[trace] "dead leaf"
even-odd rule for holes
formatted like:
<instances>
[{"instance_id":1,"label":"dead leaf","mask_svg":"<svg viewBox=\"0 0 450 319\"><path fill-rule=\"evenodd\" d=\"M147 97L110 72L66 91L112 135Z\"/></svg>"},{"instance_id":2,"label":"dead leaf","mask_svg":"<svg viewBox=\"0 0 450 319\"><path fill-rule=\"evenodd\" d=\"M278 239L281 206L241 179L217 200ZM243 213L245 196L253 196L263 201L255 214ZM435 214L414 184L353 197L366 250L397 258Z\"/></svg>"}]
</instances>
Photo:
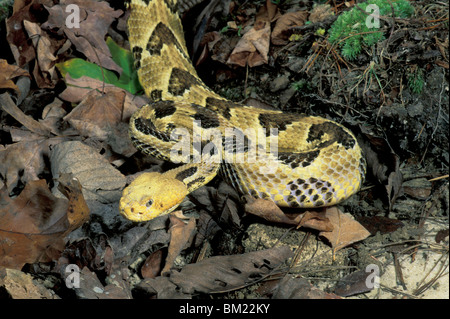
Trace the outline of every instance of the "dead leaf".
<instances>
[{"instance_id":1,"label":"dead leaf","mask_svg":"<svg viewBox=\"0 0 450 319\"><path fill-rule=\"evenodd\" d=\"M128 120L137 109L135 105L131 103L127 100L125 91L121 89L112 88L105 90L106 94L101 94L96 91L91 91L80 104L71 111L68 115L63 118L68 122L83 136L87 136L104 142L111 134L117 134L117 126L123 121L128 127ZM126 141L128 140L128 133L126 130L121 138ZM127 143L129 144L131 148L131 143Z\"/></svg>"},{"instance_id":2,"label":"dead leaf","mask_svg":"<svg viewBox=\"0 0 450 319\"><path fill-rule=\"evenodd\" d=\"M177 212L182 212L180 211L176 211L169 215L171 225L169 231L170 236L170 241L167 255L164 267L161 272L162 276L163 275L167 274L171 269L176 258L183 249L187 248L190 244L196 231L196 222L195 218L189 218L188 222L186 223L181 219L175 216Z\"/></svg>"},{"instance_id":3,"label":"dead leaf","mask_svg":"<svg viewBox=\"0 0 450 319\"><path fill-rule=\"evenodd\" d=\"M374 274L363 269L362 270L356 271L340 279L338 283L336 284L335 293L340 296L346 297L354 295L368 292L372 290L374 285L367 285L367 277Z\"/></svg>"},{"instance_id":4,"label":"dead leaf","mask_svg":"<svg viewBox=\"0 0 450 319\"><path fill-rule=\"evenodd\" d=\"M399 228L405 226L401 221L382 216L376 216L368 217L364 216L360 216L356 218L359 223L369 231L371 235L375 235L378 233L385 234L393 232Z\"/></svg>"},{"instance_id":5,"label":"dead leaf","mask_svg":"<svg viewBox=\"0 0 450 319\"><path fill-rule=\"evenodd\" d=\"M330 220L330 222L333 226L333 230L330 232L320 232L319 236L326 238L332 247L334 252L335 252L351 244L364 239L371 235L361 224L360 224L355 220L340 211L337 207L327 207L325 216Z\"/></svg>"},{"instance_id":6,"label":"dead leaf","mask_svg":"<svg viewBox=\"0 0 450 319\"><path fill-rule=\"evenodd\" d=\"M0 236L0 265L6 267L20 269L25 263L46 262L57 260L64 246L63 238L68 234L87 220L88 213L75 211L83 206L79 204L82 198L73 198L71 194L76 194L81 190L67 186L70 190L69 199L63 198L56 198L49 190L45 180L30 181L14 200L9 197L5 189L0 190L0 219L1 223Z\"/></svg>"},{"instance_id":7,"label":"dead leaf","mask_svg":"<svg viewBox=\"0 0 450 319\"><path fill-rule=\"evenodd\" d=\"M261 217L270 222L280 223L297 226L297 228L304 227L326 232L333 231L333 225L329 221L324 212L318 211L301 211L304 213L292 214L285 214L273 201L261 199L255 199L249 195L243 197L248 201L245 205L245 212Z\"/></svg>"},{"instance_id":8,"label":"dead leaf","mask_svg":"<svg viewBox=\"0 0 450 319\"><path fill-rule=\"evenodd\" d=\"M340 297L332 293L328 293L313 286L308 280L301 278L297 278L287 275L279 282L278 287L273 296L273 299L340 299Z\"/></svg>"},{"instance_id":9,"label":"dead leaf","mask_svg":"<svg viewBox=\"0 0 450 319\"><path fill-rule=\"evenodd\" d=\"M51 103L45 106L42 112L42 119L38 121L48 128L56 135L64 135L62 129L61 130L63 118L67 113L63 106L64 102L57 98L55 98Z\"/></svg>"},{"instance_id":10,"label":"dead leaf","mask_svg":"<svg viewBox=\"0 0 450 319\"><path fill-rule=\"evenodd\" d=\"M204 259L194 264L189 264L183 267L181 271L172 270L169 277L170 281L179 287L183 293L191 294L196 293L214 293L232 290L241 287L258 280L269 274L274 270L283 265L293 254L289 247L285 246L279 246L274 248L237 255L223 256L216 256Z\"/></svg>"},{"instance_id":11,"label":"dead leaf","mask_svg":"<svg viewBox=\"0 0 450 319\"><path fill-rule=\"evenodd\" d=\"M56 178L64 173L71 173L76 177L83 187L83 195L86 200L97 200L103 203L108 203L116 201L120 199L122 190L126 183L126 177L116 169L101 155L94 149L79 141L68 141L56 145L52 150L50 158L51 168L53 177ZM59 192L54 190L56 196Z\"/></svg>"},{"instance_id":12,"label":"dead leaf","mask_svg":"<svg viewBox=\"0 0 450 319\"><path fill-rule=\"evenodd\" d=\"M46 288L41 282L35 281L31 275L15 269L0 268L0 288L4 289L3 295L8 297L12 299L59 299L59 297L52 291Z\"/></svg>"},{"instance_id":13,"label":"dead leaf","mask_svg":"<svg viewBox=\"0 0 450 319\"><path fill-rule=\"evenodd\" d=\"M108 242L108 237L103 233L101 233L94 237L85 237L79 238L67 244L60 258L59 257L57 267L60 271L70 264L76 264L80 269L87 267L93 271L99 271L104 270L105 273L109 275L111 271L113 260L110 255L111 253L111 247Z\"/></svg>"},{"instance_id":14,"label":"dead leaf","mask_svg":"<svg viewBox=\"0 0 450 319\"><path fill-rule=\"evenodd\" d=\"M39 24L24 20L24 26L30 38L36 51L37 63L34 65L33 74L39 88L53 88L56 84L58 77L55 68L55 62L57 58L53 55L59 47L53 47L52 43L46 33L42 31Z\"/></svg>"},{"instance_id":15,"label":"dead leaf","mask_svg":"<svg viewBox=\"0 0 450 319\"><path fill-rule=\"evenodd\" d=\"M253 67L268 63L268 55L270 44L270 35L271 31L269 14L265 5L257 14L255 23L253 27L243 35L230 55L227 61L228 64L244 67L248 64L249 67Z\"/></svg>"},{"instance_id":16,"label":"dead leaf","mask_svg":"<svg viewBox=\"0 0 450 319\"><path fill-rule=\"evenodd\" d=\"M13 15L6 20L7 37L6 38L16 62L19 66L23 66L34 59L35 59L35 51L30 40L29 42L28 37L23 25L23 21L26 20L33 22L39 21L38 20L39 15L43 14L45 10L38 0L31 0L29 3L22 7L18 4L14 9Z\"/></svg>"},{"instance_id":17,"label":"dead leaf","mask_svg":"<svg viewBox=\"0 0 450 319\"><path fill-rule=\"evenodd\" d=\"M193 297L188 294L183 293L178 289L176 285L172 283L168 277L159 276L155 278L146 278L136 285L135 289L135 293L139 296L145 297L147 299L151 299L155 298L160 299L189 299Z\"/></svg>"},{"instance_id":18,"label":"dead leaf","mask_svg":"<svg viewBox=\"0 0 450 319\"><path fill-rule=\"evenodd\" d=\"M78 298L85 299L132 299L131 290L129 286L122 280L120 280L119 274L116 274L115 284L109 284L104 286L95 273L91 271L87 267L81 268L80 277L80 288L74 289Z\"/></svg>"},{"instance_id":19,"label":"dead leaf","mask_svg":"<svg viewBox=\"0 0 450 319\"><path fill-rule=\"evenodd\" d=\"M414 198L421 200L426 200L431 194L432 189L432 185L431 182L424 178L418 178L413 180L405 181L402 185L404 194L408 195Z\"/></svg>"},{"instance_id":20,"label":"dead leaf","mask_svg":"<svg viewBox=\"0 0 450 319\"><path fill-rule=\"evenodd\" d=\"M116 88L114 85L106 83L102 81L85 76L75 79L70 76L70 74L66 74L65 80L67 87L59 96L62 100L74 103L78 103L85 99L90 92L94 90L101 94L108 88Z\"/></svg>"},{"instance_id":21,"label":"dead leaf","mask_svg":"<svg viewBox=\"0 0 450 319\"><path fill-rule=\"evenodd\" d=\"M363 150L366 160L369 172L376 178L379 183L385 187L387 198L389 205L389 212L402 189L403 176L400 170L400 159L398 155L396 155L387 142L382 138L376 137L368 133L363 132L365 139L361 138L358 138L358 142Z\"/></svg>"},{"instance_id":22,"label":"dead leaf","mask_svg":"<svg viewBox=\"0 0 450 319\"><path fill-rule=\"evenodd\" d=\"M67 218L72 230L78 228L85 222L89 219L89 213L90 211L86 203L82 193L82 187L79 181L71 174L60 174L58 181L58 190L69 200L67 212Z\"/></svg>"},{"instance_id":23,"label":"dead leaf","mask_svg":"<svg viewBox=\"0 0 450 319\"><path fill-rule=\"evenodd\" d=\"M105 1L73 0L62 1L58 4L51 7L46 7L49 12L48 21L42 25L42 28L55 31L60 34L64 33L75 46L79 52L83 53L90 61L110 70L114 70L121 74L122 70L112 59L110 52L105 40L106 34L111 23L123 13L121 10L115 10ZM71 10L67 10L67 6L71 4L77 5L81 14L78 27L74 28L67 25L66 20Z\"/></svg>"},{"instance_id":24,"label":"dead leaf","mask_svg":"<svg viewBox=\"0 0 450 319\"><path fill-rule=\"evenodd\" d=\"M2 59L0 59L0 89L13 89L18 93L19 93L19 89L16 85L12 80L13 79L20 76L29 76L28 72L16 66L8 64L6 60Z\"/></svg>"},{"instance_id":25,"label":"dead leaf","mask_svg":"<svg viewBox=\"0 0 450 319\"><path fill-rule=\"evenodd\" d=\"M289 32L289 28L295 26L303 26L307 19L307 11L298 11L296 12L290 12L285 14L278 18L276 24L274 28L271 36L271 40L272 44L277 45L284 45L288 43L288 39L290 35Z\"/></svg>"},{"instance_id":26,"label":"dead leaf","mask_svg":"<svg viewBox=\"0 0 450 319\"><path fill-rule=\"evenodd\" d=\"M143 278L153 278L157 277L160 273L162 268L163 258L163 253L162 249L158 249L158 250L150 254L145 261L143 266L141 268L141 274Z\"/></svg>"},{"instance_id":27,"label":"dead leaf","mask_svg":"<svg viewBox=\"0 0 450 319\"><path fill-rule=\"evenodd\" d=\"M32 132L36 133L44 137L48 137L51 136L51 132L49 128L35 120L31 116L25 115L21 109L17 107L13 101L8 93L4 93L0 95L0 107L6 112L13 117L19 122Z\"/></svg>"},{"instance_id":28,"label":"dead leaf","mask_svg":"<svg viewBox=\"0 0 450 319\"><path fill-rule=\"evenodd\" d=\"M2 149L0 147L0 173L4 178L9 193L11 193L20 181L25 184L31 181L39 179L39 175L45 170L45 158L50 157L50 147L62 142L65 138L57 137L48 139L46 138L38 137L33 140L23 141L8 145Z\"/></svg>"},{"instance_id":29,"label":"dead leaf","mask_svg":"<svg viewBox=\"0 0 450 319\"><path fill-rule=\"evenodd\" d=\"M250 29L247 33L245 33L234 49L227 61L228 64L245 67L248 63L249 67L253 67L268 63L268 55L270 40L270 23L265 23L263 27L258 30L255 28Z\"/></svg>"}]
</instances>

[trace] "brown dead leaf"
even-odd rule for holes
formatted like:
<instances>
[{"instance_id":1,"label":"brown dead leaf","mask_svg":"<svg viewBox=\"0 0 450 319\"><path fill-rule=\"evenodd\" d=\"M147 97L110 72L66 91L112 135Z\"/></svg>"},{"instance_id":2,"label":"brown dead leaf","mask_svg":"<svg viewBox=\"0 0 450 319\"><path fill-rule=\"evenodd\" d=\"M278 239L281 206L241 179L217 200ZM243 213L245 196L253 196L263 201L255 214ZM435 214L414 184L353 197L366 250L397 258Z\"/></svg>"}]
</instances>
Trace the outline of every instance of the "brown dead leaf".
<instances>
[{"instance_id":1,"label":"brown dead leaf","mask_svg":"<svg viewBox=\"0 0 450 319\"><path fill-rule=\"evenodd\" d=\"M56 178L64 173L71 173L76 177L83 187L83 195L86 200L96 200L105 203L109 203L119 200L123 188L126 182L126 178L116 169L101 155L93 148L79 141L66 141L55 146L52 150L50 157L51 168L53 177ZM55 191L56 196L60 196L58 191Z\"/></svg>"},{"instance_id":2,"label":"brown dead leaf","mask_svg":"<svg viewBox=\"0 0 450 319\"><path fill-rule=\"evenodd\" d=\"M95 90L100 94L105 91L109 88L115 88L115 86L104 82L99 80L84 76L76 79L72 78L70 74L66 74L65 80L67 88L58 96L63 100L73 103L78 103L82 101L91 91Z\"/></svg>"},{"instance_id":3,"label":"brown dead leaf","mask_svg":"<svg viewBox=\"0 0 450 319\"><path fill-rule=\"evenodd\" d=\"M372 272L363 269L358 271L353 272L346 276L340 279L340 281L336 284L335 293L340 296L346 297L354 295L368 292L372 290L374 285L369 286L367 283L368 276L372 276Z\"/></svg>"},{"instance_id":4,"label":"brown dead leaf","mask_svg":"<svg viewBox=\"0 0 450 319\"><path fill-rule=\"evenodd\" d=\"M153 278L157 277L160 273L162 268L163 258L163 250L159 249L148 256L144 263L144 264L141 269L141 274L143 278Z\"/></svg>"},{"instance_id":5,"label":"brown dead leaf","mask_svg":"<svg viewBox=\"0 0 450 319\"><path fill-rule=\"evenodd\" d=\"M57 137L48 139L46 138L38 137L33 140L23 141L8 145L4 148L0 150L0 173L5 179L5 183L10 194L20 181L25 184L31 181L39 179L39 175L45 170L45 158L50 157L50 147L62 142L65 138Z\"/></svg>"},{"instance_id":6,"label":"brown dead leaf","mask_svg":"<svg viewBox=\"0 0 450 319\"><path fill-rule=\"evenodd\" d=\"M251 67L259 66L268 62L268 55L270 39L270 24L266 23L264 27L258 30L254 28L251 29L246 33L244 35L238 43L228 59L227 63L232 65L236 65L244 67L248 64Z\"/></svg>"},{"instance_id":7,"label":"brown dead leaf","mask_svg":"<svg viewBox=\"0 0 450 319\"><path fill-rule=\"evenodd\" d=\"M13 79L20 76L29 76L28 72L16 66L8 64L6 60L2 59L0 59L0 89L13 89L18 93L19 93L19 89L16 85L12 80Z\"/></svg>"},{"instance_id":8,"label":"brown dead leaf","mask_svg":"<svg viewBox=\"0 0 450 319\"><path fill-rule=\"evenodd\" d=\"M270 33L271 33L269 13L265 5L257 14L255 23L253 27L243 35L230 55L227 61L228 64L244 67L248 64L248 66L253 67L268 63L268 55L270 44Z\"/></svg>"},{"instance_id":9,"label":"brown dead leaf","mask_svg":"<svg viewBox=\"0 0 450 319\"><path fill-rule=\"evenodd\" d=\"M340 297L334 294L326 292L315 287L307 280L303 278L295 278L287 274L279 283L277 289L273 295L273 299L340 299Z\"/></svg>"},{"instance_id":10,"label":"brown dead leaf","mask_svg":"<svg viewBox=\"0 0 450 319\"><path fill-rule=\"evenodd\" d=\"M359 138L358 141L362 148L367 162L368 170L378 181L382 185L385 187L387 198L389 205L389 209L390 211L395 201L402 189L403 176L400 170L400 159L391 148L385 139L374 136L368 133L363 132L365 139Z\"/></svg>"},{"instance_id":11,"label":"brown dead leaf","mask_svg":"<svg viewBox=\"0 0 450 319\"><path fill-rule=\"evenodd\" d=\"M32 45L31 41L29 41L28 36L23 25L23 21L26 20L33 22L37 22L41 14L44 14L45 10L39 0L33 0L22 7L24 3L18 4L14 7L14 11L12 16L6 20L7 37L7 41L10 47L16 62L19 66L23 66L35 58L35 51Z\"/></svg>"},{"instance_id":12,"label":"brown dead leaf","mask_svg":"<svg viewBox=\"0 0 450 319\"><path fill-rule=\"evenodd\" d=\"M58 190L69 200L67 211L67 218L70 225L72 231L80 226L89 219L89 213L90 211L86 203L82 193L82 187L79 181L71 174L61 174L59 178Z\"/></svg>"},{"instance_id":13,"label":"brown dead leaf","mask_svg":"<svg viewBox=\"0 0 450 319\"><path fill-rule=\"evenodd\" d=\"M333 225L333 230L330 232L320 232L319 235L327 239L330 244L335 252L355 242L360 241L370 236L370 233L360 224L355 220L343 213L335 206L326 208L326 212L325 216L329 219L331 224Z\"/></svg>"},{"instance_id":14,"label":"brown dead leaf","mask_svg":"<svg viewBox=\"0 0 450 319\"><path fill-rule=\"evenodd\" d=\"M285 214L273 201L261 199L255 199L249 195L243 197L248 201L245 205L245 212L261 217L270 222L280 223L297 226L297 228L304 227L321 231L328 232L333 230L333 226L326 216L325 212L309 210L303 213L295 214Z\"/></svg>"},{"instance_id":15,"label":"brown dead leaf","mask_svg":"<svg viewBox=\"0 0 450 319\"><path fill-rule=\"evenodd\" d=\"M168 277L159 276L155 278L146 278L139 282L136 286L134 290L139 296L143 296L150 300L155 298L160 299L190 299L193 297L191 295L180 292L176 285L172 283Z\"/></svg>"},{"instance_id":16,"label":"brown dead leaf","mask_svg":"<svg viewBox=\"0 0 450 319\"><path fill-rule=\"evenodd\" d=\"M46 262L57 259L64 247L63 237L86 221L88 216L88 210L80 212L76 210L87 208L86 204L82 205L83 198L75 196L81 191L75 186L67 185L69 199L56 198L49 190L44 179L27 183L24 189L15 199L11 199L4 187L0 192L0 226L0 265L6 267L20 269L25 263Z\"/></svg>"},{"instance_id":17,"label":"brown dead leaf","mask_svg":"<svg viewBox=\"0 0 450 319\"><path fill-rule=\"evenodd\" d=\"M288 43L289 33L289 28L295 26L302 26L307 20L307 11L298 11L296 12L290 12L285 14L278 18L276 24L274 28L271 36L271 40L272 44L277 45L284 45Z\"/></svg>"},{"instance_id":18,"label":"brown dead leaf","mask_svg":"<svg viewBox=\"0 0 450 319\"><path fill-rule=\"evenodd\" d=\"M176 211L169 215L170 220L171 224L169 231L171 237L167 255L164 267L161 272L161 275L167 274L172 267L176 257L178 256L180 252L190 244L196 231L196 222L195 218L189 218L189 221L186 223L181 219L175 216L178 212Z\"/></svg>"},{"instance_id":19,"label":"brown dead leaf","mask_svg":"<svg viewBox=\"0 0 450 319\"><path fill-rule=\"evenodd\" d=\"M51 131L49 128L35 120L30 116L26 115L13 101L8 93L4 93L0 95L0 107L6 112L13 117L30 131L45 137L51 136Z\"/></svg>"},{"instance_id":20,"label":"brown dead leaf","mask_svg":"<svg viewBox=\"0 0 450 319\"><path fill-rule=\"evenodd\" d=\"M361 216L356 218L359 223L369 231L371 235L375 235L379 232L382 234L390 233L405 225L401 221L382 216L375 216L369 217L365 216Z\"/></svg>"},{"instance_id":21,"label":"brown dead leaf","mask_svg":"<svg viewBox=\"0 0 450 319\"><path fill-rule=\"evenodd\" d=\"M237 255L223 256L216 256L204 259L194 264L187 264L180 272L171 270L169 278L171 282L180 287L182 292L190 294L195 293L210 293L227 291L241 287L258 280L269 274L283 264L288 258L292 257L293 253L288 246L278 246L274 248Z\"/></svg>"},{"instance_id":22,"label":"brown dead leaf","mask_svg":"<svg viewBox=\"0 0 450 319\"><path fill-rule=\"evenodd\" d=\"M50 148L64 140L64 137L50 137L52 132L50 128L35 120L30 116L24 114L14 103L8 93L0 94L0 107L6 112L12 116L19 122L25 126L28 130L11 128L10 133L14 142L19 141L19 142L8 145L0 150L0 173L4 178L9 193L17 186L19 180L25 184L30 181L39 179L38 175L44 171L45 167L45 160L50 154Z\"/></svg>"},{"instance_id":23,"label":"brown dead leaf","mask_svg":"<svg viewBox=\"0 0 450 319\"><path fill-rule=\"evenodd\" d=\"M106 34L111 23L123 13L121 10L113 10L106 1L74 0L62 1L58 4L51 7L46 7L49 12L48 21L42 25L42 28L52 30L60 34L64 33L75 46L77 50L86 56L88 60L105 68L121 73L122 69L112 60L110 52L105 40ZM72 28L66 24L66 20L71 10L66 10L69 4L74 4L78 6L81 15L78 28Z\"/></svg>"},{"instance_id":24,"label":"brown dead leaf","mask_svg":"<svg viewBox=\"0 0 450 319\"><path fill-rule=\"evenodd\" d=\"M36 51L37 61L34 67L33 74L39 88L53 88L58 80L58 76L55 69L55 62L57 58L53 55L59 47L53 47L52 43L44 31L42 31L39 24L24 20L24 26L30 38Z\"/></svg>"},{"instance_id":25,"label":"brown dead leaf","mask_svg":"<svg viewBox=\"0 0 450 319\"><path fill-rule=\"evenodd\" d=\"M104 286L98 278L97 274L89 270L87 266L81 269L80 276L80 287L74 290L79 299L132 299L131 291L130 287L122 280L120 275L116 274L115 282Z\"/></svg>"},{"instance_id":26,"label":"brown dead leaf","mask_svg":"<svg viewBox=\"0 0 450 319\"><path fill-rule=\"evenodd\" d=\"M3 294L13 299L59 299L59 297L52 291L46 288L42 283L35 280L33 278L31 275L15 269L4 268L0 268L0 288L5 289Z\"/></svg>"},{"instance_id":27,"label":"brown dead leaf","mask_svg":"<svg viewBox=\"0 0 450 319\"><path fill-rule=\"evenodd\" d=\"M96 91L91 91L82 102L67 115L63 119L68 122L83 136L87 136L95 138L102 141L106 139L114 127L125 118L129 118L132 114L124 114L124 103L126 95L124 91L119 89L117 90L112 89L104 94L100 94Z\"/></svg>"}]
</instances>

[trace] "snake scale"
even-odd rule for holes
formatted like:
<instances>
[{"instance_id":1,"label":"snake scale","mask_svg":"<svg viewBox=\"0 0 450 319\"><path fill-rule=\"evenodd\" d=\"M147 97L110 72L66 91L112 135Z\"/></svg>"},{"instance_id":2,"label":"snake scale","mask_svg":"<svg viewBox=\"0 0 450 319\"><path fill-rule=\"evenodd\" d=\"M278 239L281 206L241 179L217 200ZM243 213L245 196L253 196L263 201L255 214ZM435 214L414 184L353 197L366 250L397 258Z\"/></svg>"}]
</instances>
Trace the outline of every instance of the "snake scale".
<instances>
[{"instance_id":1,"label":"snake scale","mask_svg":"<svg viewBox=\"0 0 450 319\"><path fill-rule=\"evenodd\" d=\"M299 114L289 114L276 110L265 110L229 101L209 89L198 76L188 56L176 0L132 0L130 6L131 13L128 22L130 48L133 54L139 79L151 102L134 113L130 119L129 134L135 147L146 154L160 159L183 164L178 167L163 173L143 173L124 189L120 204L120 211L127 218L134 221L146 221L174 210L189 193L211 181L218 173L230 184L240 192L257 198L270 199L280 206L309 208L334 205L358 191L363 181L365 172L365 160L354 135L342 125L324 118Z\"/></svg>"}]
</instances>

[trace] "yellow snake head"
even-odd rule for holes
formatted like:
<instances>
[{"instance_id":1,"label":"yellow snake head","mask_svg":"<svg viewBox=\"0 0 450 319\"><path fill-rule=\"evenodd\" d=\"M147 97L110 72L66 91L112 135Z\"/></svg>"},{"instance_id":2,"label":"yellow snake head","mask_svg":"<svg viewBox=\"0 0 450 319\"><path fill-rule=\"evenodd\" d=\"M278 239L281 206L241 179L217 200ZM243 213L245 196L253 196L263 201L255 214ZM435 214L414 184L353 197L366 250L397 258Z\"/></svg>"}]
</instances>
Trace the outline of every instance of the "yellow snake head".
<instances>
[{"instance_id":1,"label":"yellow snake head","mask_svg":"<svg viewBox=\"0 0 450 319\"><path fill-rule=\"evenodd\" d=\"M152 172L150 173L144 173L138 177L127 187L123 191L123 195L120 201L120 210L121 214L128 219L138 222L147 221L157 217L171 212L181 203L188 193L186 185L182 182L173 178L169 178L158 172Z\"/></svg>"}]
</instances>

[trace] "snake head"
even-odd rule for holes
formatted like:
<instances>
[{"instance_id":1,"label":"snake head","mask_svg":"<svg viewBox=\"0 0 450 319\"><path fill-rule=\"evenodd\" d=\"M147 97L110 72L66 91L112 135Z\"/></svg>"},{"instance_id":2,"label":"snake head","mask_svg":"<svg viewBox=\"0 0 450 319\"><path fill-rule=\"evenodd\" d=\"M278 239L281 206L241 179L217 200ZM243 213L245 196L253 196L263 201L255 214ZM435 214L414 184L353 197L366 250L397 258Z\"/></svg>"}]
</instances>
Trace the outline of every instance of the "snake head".
<instances>
[{"instance_id":1,"label":"snake head","mask_svg":"<svg viewBox=\"0 0 450 319\"><path fill-rule=\"evenodd\" d=\"M144 173L139 176L127 187L123 191L122 197L120 201L120 211L123 216L130 220L138 222L147 221L159 216L167 214L173 211L183 200L188 193L186 185L182 182L173 178L167 178L162 174L155 171L150 173Z\"/></svg>"}]
</instances>

